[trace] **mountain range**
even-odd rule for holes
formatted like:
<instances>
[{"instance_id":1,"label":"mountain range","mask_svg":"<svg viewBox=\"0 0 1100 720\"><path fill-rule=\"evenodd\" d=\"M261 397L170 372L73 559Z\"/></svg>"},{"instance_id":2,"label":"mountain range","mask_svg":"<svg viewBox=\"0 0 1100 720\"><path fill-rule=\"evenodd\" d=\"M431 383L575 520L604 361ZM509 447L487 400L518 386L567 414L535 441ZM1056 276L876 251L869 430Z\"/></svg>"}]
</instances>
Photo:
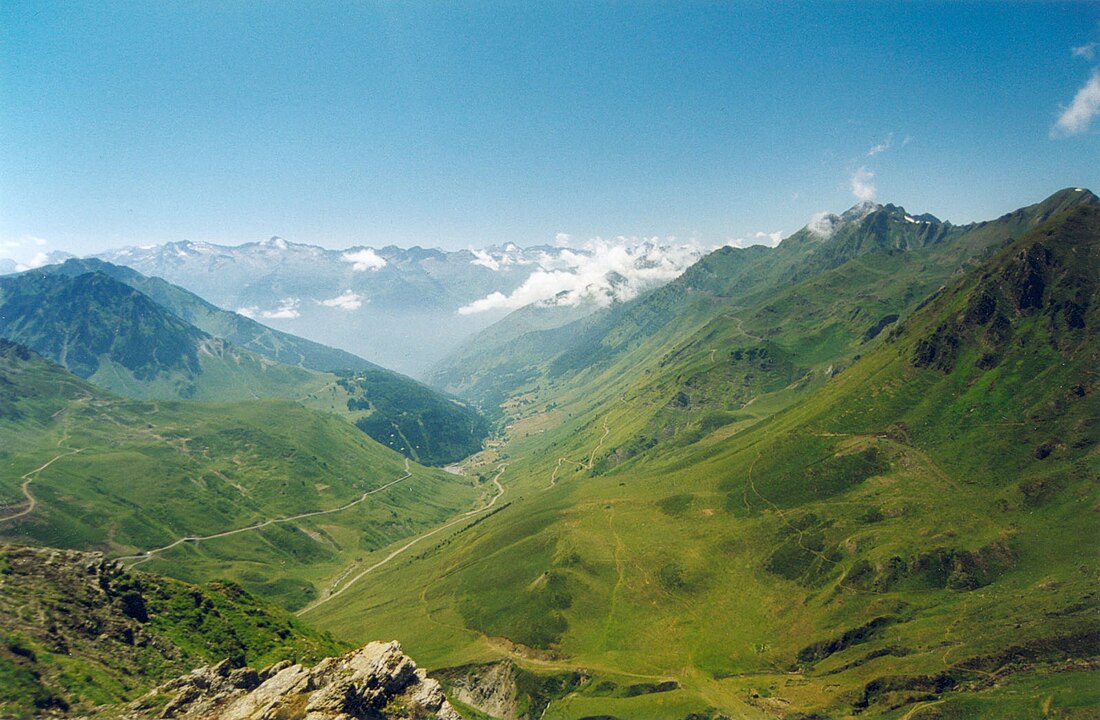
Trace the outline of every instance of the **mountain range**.
<instances>
[{"instance_id":1,"label":"mountain range","mask_svg":"<svg viewBox=\"0 0 1100 720\"><path fill-rule=\"evenodd\" d=\"M314 407L347 415L372 437L418 461L439 465L456 460L478 449L489 428L474 411L402 375L381 368L351 354L275 331L247 318L218 308L181 288L102 261L73 259L61 264L0 278L0 337L24 344L103 389L136 399L194 399L226 401L277 397L298 399Z\"/></svg>"},{"instance_id":2,"label":"mountain range","mask_svg":"<svg viewBox=\"0 0 1100 720\"><path fill-rule=\"evenodd\" d=\"M580 247L548 246L521 247L511 244L478 250L445 251L437 249L385 247L332 250L277 238L234 246L185 241L147 247L129 247L100 254L96 257L187 288L219 307L247 315L273 327L351 352L381 365L418 378L466 338L519 307L534 302L595 308L616 300L627 299L656 284L672 278L704 253L700 246L649 240L637 243L596 241Z\"/></svg>"},{"instance_id":3,"label":"mountain range","mask_svg":"<svg viewBox=\"0 0 1100 720\"><path fill-rule=\"evenodd\" d=\"M485 347L483 374L467 397L504 398L507 466L501 479L520 500L408 567L381 568L375 582L339 605L315 604L302 617L348 636L400 624L406 646L430 665L461 666L492 652L564 673L581 667L604 679L564 693L571 716L708 717L731 711L746 716L1029 717L1048 701L1067 717L1088 717L1100 641L1092 555L1075 539L1094 535L1100 461L1096 419L1100 204L1091 192L1070 188L1032 206L971 226L952 226L890 206L860 208L824 234L807 227L773 249L720 249L662 288L578 322L575 332L537 330L509 341L509 349L536 347L522 373L509 373L525 357ZM641 679L667 691L643 700L624 690ZM441 640L436 623L446 616L468 629ZM398 591L427 598L421 607L393 603Z\"/></svg>"},{"instance_id":4,"label":"mountain range","mask_svg":"<svg viewBox=\"0 0 1100 720\"><path fill-rule=\"evenodd\" d=\"M94 361L126 369L137 384L162 371L200 383L188 350L215 339L185 319L186 292L118 269L79 265L0 278L0 311L14 340L40 346L50 359L10 342L0 347L0 423L4 436L0 535L19 542L99 549L126 563L198 583L227 577L351 645L391 636L428 668L464 717L549 718L1087 718L1100 706L1095 538L1100 482L1100 344L1100 199L1084 188L1071 188L987 222L956 225L894 205L863 203L841 214L821 216L774 247L719 248L660 286L605 302L523 307L471 337L431 370L432 383L490 415L494 435L453 474L411 464L431 410L416 405L442 396L407 387L372 366L336 372L318 389L305 359L313 347L235 319L227 353L290 347L281 371L308 374L299 394L231 403L119 398L74 376L55 361L98 380ZM386 416L390 436L371 425ZM191 318L222 317L209 307Z\"/></svg>"}]
</instances>

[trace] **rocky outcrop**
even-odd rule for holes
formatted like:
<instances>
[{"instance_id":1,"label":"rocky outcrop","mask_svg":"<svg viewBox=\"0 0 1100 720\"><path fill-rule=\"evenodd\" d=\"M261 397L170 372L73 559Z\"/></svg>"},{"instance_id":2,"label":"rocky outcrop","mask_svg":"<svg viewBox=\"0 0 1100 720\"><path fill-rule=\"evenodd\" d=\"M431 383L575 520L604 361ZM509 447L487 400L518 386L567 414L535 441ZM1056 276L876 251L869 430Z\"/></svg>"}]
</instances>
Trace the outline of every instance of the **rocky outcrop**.
<instances>
[{"instance_id":1,"label":"rocky outcrop","mask_svg":"<svg viewBox=\"0 0 1100 720\"><path fill-rule=\"evenodd\" d=\"M356 719L393 720L436 718L440 720L462 720L447 700L438 682L427 677L403 651L397 642L374 642L341 656L327 658L311 668L285 661L259 671L249 668L232 669L228 661L201 668L165 684L131 705L127 717L136 720L156 718L187 720L273 720L281 718L302 718L306 720L352 720Z\"/></svg>"},{"instance_id":2,"label":"rocky outcrop","mask_svg":"<svg viewBox=\"0 0 1100 720\"><path fill-rule=\"evenodd\" d=\"M483 666L476 671L472 670L449 678L452 696L459 701L493 717L505 720L518 720L520 716L518 708L518 692L513 664L509 660Z\"/></svg>"}]
</instances>

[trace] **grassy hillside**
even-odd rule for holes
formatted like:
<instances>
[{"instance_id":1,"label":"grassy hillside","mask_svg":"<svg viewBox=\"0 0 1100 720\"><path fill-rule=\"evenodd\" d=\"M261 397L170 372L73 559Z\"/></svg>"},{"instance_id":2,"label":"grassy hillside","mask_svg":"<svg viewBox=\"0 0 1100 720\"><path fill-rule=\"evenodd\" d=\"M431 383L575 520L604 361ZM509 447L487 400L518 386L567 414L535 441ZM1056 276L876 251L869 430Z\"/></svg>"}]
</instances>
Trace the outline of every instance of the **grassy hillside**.
<instances>
[{"instance_id":1,"label":"grassy hillside","mask_svg":"<svg viewBox=\"0 0 1100 720\"><path fill-rule=\"evenodd\" d=\"M97 261L70 261L62 265L0 279L0 335L30 347L103 389L132 398L154 400L178 399L227 401L279 397L308 402L311 407L346 415L370 436L419 462L442 465L477 451L489 428L476 412L410 379L335 350L272 331L247 319L218 309L175 286ZM307 369L332 361L349 368L338 375ZM227 340L238 338L266 354L245 350ZM183 318L198 320L220 336L211 336ZM141 291L152 291L158 301Z\"/></svg>"},{"instance_id":2,"label":"grassy hillside","mask_svg":"<svg viewBox=\"0 0 1100 720\"><path fill-rule=\"evenodd\" d=\"M283 660L312 662L345 649L340 642L306 627L284 611L265 604L233 584L218 582L196 586L141 572L127 572L97 554L4 544L0 548L0 712L6 717L24 718L87 713L102 705L134 700L163 681L189 672L192 668L228 659L232 668L250 664L262 667Z\"/></svg>"},{"instance_id":3,"label":"grassy hillside","mask_svg":"<svg viewBox=\"0 0 1100 720\"><path fill-rule=\"evenodd\" d=\"M817 717L1088 717L1099 701L1095 668L1100 649L1094 549L1080 539L1095 537L1100 438L1096 424L1100 358L1100 210L1091 194L1078 197L1056 196L1040 206L967 231L976 245L962 248L941 237L916 268L889 264L903 254L881 246L804 278L792 262L792 284L733 311L646 361L645 341L619 346L614 362L560 375L565 380L512 398L509 440L497 451L512 504L410 558L378 570L373 582L304 616L351 638L398 626L407 648L430 665L463 665L506 656L539 673L583 670L587 679L550 705L544 717L685 717L692 713L758 717L817 713ZM938 292L932 260L946 267L962 253L977 265ZM398 594L420 596L419 604L398 603ZM616 376L625 363L636 363L637 373ZM733 415L705 421L708 410Z\"/></svg>"},{"instance_id":4,"label":"grassy hillside","mask_svg":"<svg viewBox=\"0 0 1100 720\"><path fill-rule=\"evenodd\" d=\"M0 278L0 336L24 344L98 386L130 397L165 399L244 399L254 397L297 397L326 383L323 375L301 368L284 365L235 347L194 327L134 288L99 272L70 276L39 271Z\"/></svg>"},{"instance_id":5,"label":"grassy hillside","mask_svg":"<svg viewBox=\"0 0 1100 720\"><path fill-rule=\"evenodd\" d=\"M916 219L897 206L858 206L839 218L829 238L803 228L776 247L723 248L706 257L673 282L639 298L565 326L520 332L531 321L506 319L470 342L462 354L440 365L434 378L448 389L486 408L526 391L560 396L571 387L584 394L604 388L611 377L621 392L638 386L640 373L680 374L680 381L704 382L711 371L725 372L726 352L773 340L795 355L803 374L848 361L902 312L910 310L958 273L987 259L991 253L1061 210L1097 201L1091 192L1066 189L1042 201L989 222L957 227L923 214ZM494 339L507 338L507 351Z\"/></svg>"},{"instance_id":6,"label":"grassy hillside","mask_svg":"<svg viewBox=\"0 0 1100 720\"><path fill-rule=\"evenodd\" d=\"M411 535L471 506L482 493L476 482L407 463L397 452L382 447L340 417L277 400L224 404L123 400L106 394L16 344L0 345L0 428L6 441L0 452L0 536L24 542L103 551L118 557L170 547L129 561L192 581L227 577L288 607L299 607L318 595L321 584L370 550ZM233 530L244 530L224 537L203 538ZM314 515L283 522L308 512ZM270 520L280 521L247 530Z\"/></svg>"}]
</instances>

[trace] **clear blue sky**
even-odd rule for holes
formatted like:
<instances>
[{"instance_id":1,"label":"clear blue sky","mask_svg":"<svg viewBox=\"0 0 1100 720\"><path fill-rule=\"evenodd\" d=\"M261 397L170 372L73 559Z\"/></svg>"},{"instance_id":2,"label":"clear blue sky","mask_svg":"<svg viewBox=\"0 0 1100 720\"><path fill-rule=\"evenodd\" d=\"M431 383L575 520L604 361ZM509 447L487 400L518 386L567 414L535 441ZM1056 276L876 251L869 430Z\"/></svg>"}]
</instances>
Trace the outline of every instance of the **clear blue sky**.
<instances>
[{"instance_id":1,"label":"clear blue sky","mask_svg":"<svg viewBox=\"0 0 1100 720\"><path fill-rule=\"evenodd\" d=\"M335 247L394 243L463 247L510 240L526 245L553 241L554 236L676 235L715 243L760 232L793 232L820 210L840 211L853 204L851 177L872 174L877 199L960 222L991 218L1066 186L1100 184L1100 45L1100 3L968 3L546 2L25 2L6 0L0 4L0 258L34 247L89 252L113 246L191 239L234 244L273 236Z\"/></svg>"}]
</instances>

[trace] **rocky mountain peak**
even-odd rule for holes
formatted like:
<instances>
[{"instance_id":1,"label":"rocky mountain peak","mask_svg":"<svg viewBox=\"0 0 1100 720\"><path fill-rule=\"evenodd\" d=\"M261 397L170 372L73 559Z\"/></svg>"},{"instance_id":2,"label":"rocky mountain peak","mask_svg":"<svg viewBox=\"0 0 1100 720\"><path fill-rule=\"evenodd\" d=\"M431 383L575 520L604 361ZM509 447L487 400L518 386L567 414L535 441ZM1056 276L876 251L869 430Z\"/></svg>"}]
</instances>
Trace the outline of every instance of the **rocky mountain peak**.
<instances>
[{"instance_id":1,"label":"rocky mountain peak","mask_svg":"<svg viewBox=\"0 0 1100 720\"><path fill-rule=\"evenodd\" d=\"M871 200L866 200L856 204L840 215L840 219L842 223L846 223L859 220L876 211L882 210L884 206Z\"/></svg>"},{"instance_id":2,"label":"rocky mountain peak","mask_svg":"<svg viewBox=\"0 0 1100 720\"><path fill-rule=\"evenodd\" d=\"M359 718L394 720L433 718L440 720L462 720L446 699L438 682L427 677L394 641L371 643L338 657L328 657L311 668L284 661L258 671L247 667L233 669L228 661L202 668L164 684L130 706L129 719L178 718L182 720L258 720L262 718L301 717L311 720L351 720Z\"/></svg>"}]
</instances>

